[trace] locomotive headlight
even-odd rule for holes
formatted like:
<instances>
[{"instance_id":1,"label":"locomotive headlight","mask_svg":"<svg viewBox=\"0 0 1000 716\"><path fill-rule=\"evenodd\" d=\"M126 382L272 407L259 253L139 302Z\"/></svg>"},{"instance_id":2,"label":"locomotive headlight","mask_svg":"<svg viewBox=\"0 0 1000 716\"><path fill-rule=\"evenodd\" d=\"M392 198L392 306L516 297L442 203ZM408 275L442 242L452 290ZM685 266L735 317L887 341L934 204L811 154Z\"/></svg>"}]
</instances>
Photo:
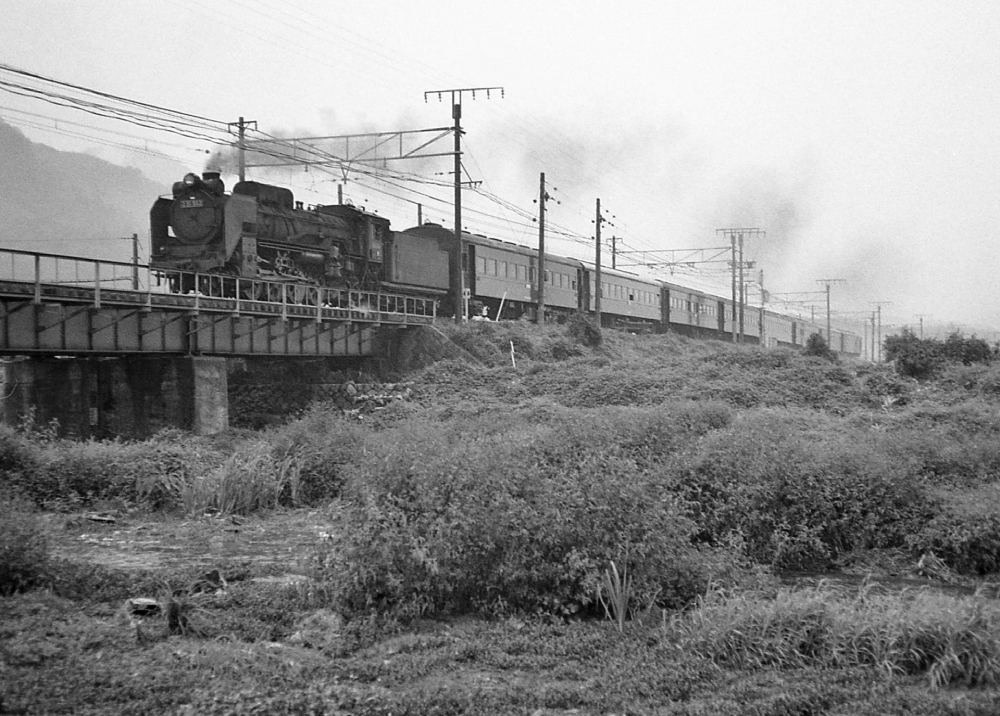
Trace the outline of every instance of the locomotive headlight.
<instances>
[{"instance_id":1,"label":"locomotive headlight","mask_svg":"<svg viewBox=\"0 0 1000 716\"><path fill-rule=\"evenodd\" d=\"M183 182L187 187L192 187L196 186L199 182L199 177L193 173L189 173L184 176Z\"/></svg>"}]
</instances>

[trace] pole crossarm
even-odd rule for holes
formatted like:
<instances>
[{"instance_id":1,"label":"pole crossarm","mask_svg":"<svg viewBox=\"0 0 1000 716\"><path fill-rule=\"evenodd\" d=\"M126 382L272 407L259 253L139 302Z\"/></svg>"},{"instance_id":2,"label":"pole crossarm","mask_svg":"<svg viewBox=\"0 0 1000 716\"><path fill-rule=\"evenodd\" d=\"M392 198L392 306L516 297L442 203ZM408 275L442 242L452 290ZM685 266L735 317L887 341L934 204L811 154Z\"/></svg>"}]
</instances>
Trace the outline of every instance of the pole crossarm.
<instances>
[{"instance_id":1,"label":"pole crossarm","mask_svg":"<svg viewBox=\"0 0 1000 716\"><path fill-rule=\"evenodd\" d=\"M491 93L499 91L501 98L504 98L504 88L499 86L493 86L491 87L455 88L426 91L424 93L425 104L430 97L436 95L438 100L442 102L445 95L449 95L452 104L461 103L463 93L470 93L475 100L476 94L485 92L487 100L491 98Z\"/></svg>"}]
</instances>

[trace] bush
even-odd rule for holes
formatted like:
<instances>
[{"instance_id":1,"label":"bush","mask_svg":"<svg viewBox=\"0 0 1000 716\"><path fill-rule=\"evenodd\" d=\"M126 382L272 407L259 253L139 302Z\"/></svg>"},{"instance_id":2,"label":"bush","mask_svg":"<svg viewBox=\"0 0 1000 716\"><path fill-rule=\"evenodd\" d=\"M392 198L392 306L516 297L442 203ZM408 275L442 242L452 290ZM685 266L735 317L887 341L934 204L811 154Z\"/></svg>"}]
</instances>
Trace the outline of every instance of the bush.
<instances>
[{"instance_id":1,"label":"bush","mask_svg":"<svg viewBox=\"0 0 1000 716\"><path fill-rule=\"evenodd\" d=\"M97 501L116 501L140 504L154 509L175 506L180 485L188 482L193 476L203 474L222 462L222 454L201 440L180 431L170 430L146 441L131 443L116 441L85 441L57 440L32 444L35 454L32 466L21 473L19 481L24 493L38 505L51 509L73 509L90 505Z\"/></svg>"},{"instance_id":2,"label":"bush","mask_svg":"<svg viewBox=\"0 0 1000 716\"><path fill-rule=\"evenodd\" d=\"M409 425L381 433L364 446L365 459L352 468L345 490L338 539L321 554L322 569L338 593L342 608L351 615L372 610L409 616L471 611L537 610L564 615L596 609L596 587L612 561L628 568L635 580L631 609L656 599L665 604L682 605L699 592L713 575L727 568L729 558L712 550L699 551L689 544L693 526L653 469L685 442L716 427L721 420L718 409L680 404L659 411L623 409L581 414L564 410L550 425L531 425L518 416L492 416L453 423Z\"/></svg>"},{"instance_id":3,"label":"bush","mask_svg":"<svg viewBox=\"0 0 1000 716\"><path fill-rule=\"evenodd\" d=\"M829 347L826 341L820 333L813 333L808 338L802 353L807 356L818 357L830 360L836 360L836 355Z\"/></svg>"},{"instance_id":4,"label":"bush","mask_svg":"<svg viewBox=\"0 0 1000 716\"><path fill-rule=\"evenodd\" d=\"M945 359L952 362L968 365L975 363L990 363L994 357L993 353L988 344L982 339L978 338L974 335L969 338L965 338L957 331L948 336L942 345L942 352Z\"/></svg>"},{"instance_id":5,"label":"bush","mask_svg":"<svg viewBox=\"0 0 1000 716\"><path fill-rule=\"evenodd\" d=\"M895 361L897 370L900 374L921 380L932 378L939 371L945 360L941 343L934 338L924 339L919 338L908 329L904 328L901 334L887 337L884 342L884 349L886 357L889 361Z\"/></svg>"},{"instance_id":6,"label":"bush","mask_svg":"<svg viewBox=\"0 0 1000 716\"><path fill-rule=\"evenodd\" d=\"M28 439L15 430L5 425L0 425L0 493L8 491L29 494L32 483L32 476L35 471L38 458L38 452Z\"/></svg>"},{"instance_id":7,"label":"bush","mask_svg":"<svg viewBox=\"0 0 1000 716\"><path fill-rule=\"evenodd\" d=\"M6 490L0 497L0 596L26 590L43 583L47 575L48 545L43 527L34 511L34 506L27 500Z\"/></svg>"},{"instance_id":8,"label":"bush","mask_svg":"<svg viewBox=\"0 0 1000 716\"><path fill-rule=\"evenodd\" d=\"M794 412L772 413L763 411L746 415L729 429L708 435L678 462L679 480L689 508L688 514L699 526L697 538L711 545L742 543L748 558L780 569L825 568L855 549L902 547L909 532L926 518L933 504L920 482L904 466L887 455L875 439L850 429L840 420Z\"/></svg>"},{"instance_id":9,"label":"bush","mask_svg":"<svg viewBox=\"0 0 1000 716\"><path fill-rule=\"evenodd\" d=\"M963 574L982 575L1000 572L1000 485L990 484L973 490L960 493L946 492L942 494L942 507L937 515L925 523L908 538L907 545L915 555L931 552L942 560L952 569Z\"/></svg>"},{"instance_id":10,"label":"bush","mask_svg":"<svg viewBox=\"0 0 1000 716\"><path fill-rule=\"evenodd\" d=\"M581 312L576 312L570 316L566 323L566 334L576 343L587 347L594 348L600 347L602 343L603 337L601 330L589 316Z\"/></svg>"}]
</instances>

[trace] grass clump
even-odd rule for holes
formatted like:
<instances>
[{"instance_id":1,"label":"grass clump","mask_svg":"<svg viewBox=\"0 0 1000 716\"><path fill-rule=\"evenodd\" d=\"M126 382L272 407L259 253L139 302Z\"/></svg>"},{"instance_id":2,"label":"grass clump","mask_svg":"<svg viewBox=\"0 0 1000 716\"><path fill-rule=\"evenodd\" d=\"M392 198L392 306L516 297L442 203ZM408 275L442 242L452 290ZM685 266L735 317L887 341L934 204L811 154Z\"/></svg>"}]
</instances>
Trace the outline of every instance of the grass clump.
<instances>
[{"instance_id":1,"label":"grass clump","mask_svg":"<svg viewBox=\"0 0 1000 716\"><path fill-rule=\"evenodd\" d=\"M6 489L0 495L0 595L7 595L26 590L43 584L47 578L49 554L47 537L36 513L36 509L31 502Z\"/></svg>"},{"instance_id":2,"label":"grass clump","mask_svg":"<svg viewBox=\"0 0 1000 716\"><path fill-rule=\"evenodd\" d=\"M301 418L271 431L261 438L271 445L271 453L277 462L287 462L289 470L295 470L296 495L291 494L292 482L283 498L284 505L316 504L339 495L344 482L346 466L355 460L364 435L372 429L368 425L344 416L335 406L314 403Z\"/></svg>"},{"instance_id":3,"label":"grass clump","mask_svg":"<svg viewBox=\"0 0 1000 716\"><path fill-rule=\"evenodd\" d=\"M1000 684L1000 605L979 596L960 598L922 592L909 595L877 595L868 583L854 595L838 594L826 589L780 590L772 600L758 596L711 594L690 613L674 621L672 628L684 647L729 668L741 670L872 667L886 675L922 675L933 689L951 685L978 686Z\"/></svg>"},{"instance_id":4,"label":"grass clump","mask_svg":"<svg viewBox=\"0 0 1000 716\"><path fill-rule=\"evenodd\" d=\"M300 482L298 466L290 459L279 460L274 457L269 444L262 441L254 441L232 455L218 468L176 486L178 499L186 514L195 515L211 512L223 515L239 514L246 515L258 511L277 507L283 494L287 492L292 503L298 502Z\"/></svg>"}]
</instances>

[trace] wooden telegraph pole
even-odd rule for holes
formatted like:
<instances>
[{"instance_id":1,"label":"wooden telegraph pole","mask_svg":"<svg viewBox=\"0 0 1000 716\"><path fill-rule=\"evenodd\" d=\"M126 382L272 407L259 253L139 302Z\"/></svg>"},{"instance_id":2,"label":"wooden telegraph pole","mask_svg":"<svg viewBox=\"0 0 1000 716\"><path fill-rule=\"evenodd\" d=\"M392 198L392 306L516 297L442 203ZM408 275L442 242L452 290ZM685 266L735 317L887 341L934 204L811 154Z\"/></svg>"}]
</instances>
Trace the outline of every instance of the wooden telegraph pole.
<instances>
[{"instance_id":1,"label":"wooden telegraph pole","mask_svg":"<svg viewBox=\"0 0 1000 716\"><path fill-rule=\"evenodd\" d=\"M539 206L539 238L537 280L537 308L536 323L544 325L545 307L545 284L544 280L545 264L544 244L545 224L545 202L550 198L545 189L545 175L543 171L540 175Z\"/></svg>"},{"instance_id":2,"label":"wooden telegraph pole","mask_svg":"<svg viewBox=\"0 0 1000 716\"><path fill-rule=\"evenodd\" d=\"M245 181L246 166L245 149L246 151L245 133L246 129L252 125L253 129L257 129L257 122L252 120L246 122L242 116L240 116L238 122L227 123L229 127L236 127L238 131L238 175L240 183Z\"/></svg>"},{"instance_id":3,"label":"wooden telegraph pole","mask_svg":"<svg viewBox=\"0 0 1000 716\"><path fill-rule=\"evenodd\" d=\"M489 100L492 92L499 91L502 99L505 90L501 87L479 87L428 91L424 92L425 103L429 96L436 94L440 102L444 94L451 95L454 141L454 198L455 234L454 245L449 253L450 259L450 290L454 302L456 323L460 323L467 318L462 257L461 178L461 134L462 98L464 93L470 93L475 100L477 92L484 92Z\"/></svg>"}]
</instances>

